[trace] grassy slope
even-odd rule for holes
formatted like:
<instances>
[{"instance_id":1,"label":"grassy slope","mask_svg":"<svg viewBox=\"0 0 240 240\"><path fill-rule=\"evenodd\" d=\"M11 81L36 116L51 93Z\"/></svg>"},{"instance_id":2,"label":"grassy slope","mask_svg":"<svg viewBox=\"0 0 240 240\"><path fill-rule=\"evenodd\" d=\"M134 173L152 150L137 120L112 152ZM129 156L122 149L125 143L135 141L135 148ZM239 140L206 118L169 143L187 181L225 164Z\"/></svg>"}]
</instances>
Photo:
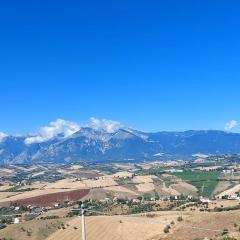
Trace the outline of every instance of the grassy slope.
<instances>
[{"instance_id":1,"label":"grassy slope","mask_svg":"<svg viewBox=\"0 0 240 240\"><path fill-rule=\"evenodd\" d=\"M185 172L178 173L174 173L175 176L177 176L183 180L194 186L198 189L198 194L201 195L208 196L210 197L218 183L218 178L220 174L220 171L211 171L207 172L203 171L183 171Z\"/></svg>"},{"instance_id":2,"label":"grassy slope","mask_svg":"<svg viewBox=\"0 0 240 240\"><path fill-rule=\"evenodd\" d=\"M43 240L56 231L59 230L58 227L61 227L61 224L65 223L66 219L62 219L46 220L34 220L21 223L17 224L8 225L8 227L0 231L0 239L7 238L5 239L20 240L28 240L32 239L37 240Z\"/></svg>"}]
</instances>

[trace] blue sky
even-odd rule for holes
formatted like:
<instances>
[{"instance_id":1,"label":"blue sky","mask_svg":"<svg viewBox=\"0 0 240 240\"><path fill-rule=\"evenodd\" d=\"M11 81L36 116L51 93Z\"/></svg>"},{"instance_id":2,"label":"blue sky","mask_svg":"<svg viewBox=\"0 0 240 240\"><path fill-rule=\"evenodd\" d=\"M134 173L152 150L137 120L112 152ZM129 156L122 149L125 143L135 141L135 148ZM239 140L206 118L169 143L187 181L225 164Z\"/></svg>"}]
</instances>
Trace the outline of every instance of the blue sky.
<instances>
[{"instance_id":1,"label":"blue sky","mask_svg":"<svg viewBox=\"0 0 240 240\"><path fill-rule=\"evenodd\" d=\"M240 31L239 1L233 1L130 1L41 1L6 1L0 3L0 91L0 131L11 133L20 133L33 131L59 118L85 123L91 117L112 119L142 130L153 131L162 130L211 129L224 129L225 124L231 120L240 121L239 105L240 101Z\"/></svg>"}]
</instances>

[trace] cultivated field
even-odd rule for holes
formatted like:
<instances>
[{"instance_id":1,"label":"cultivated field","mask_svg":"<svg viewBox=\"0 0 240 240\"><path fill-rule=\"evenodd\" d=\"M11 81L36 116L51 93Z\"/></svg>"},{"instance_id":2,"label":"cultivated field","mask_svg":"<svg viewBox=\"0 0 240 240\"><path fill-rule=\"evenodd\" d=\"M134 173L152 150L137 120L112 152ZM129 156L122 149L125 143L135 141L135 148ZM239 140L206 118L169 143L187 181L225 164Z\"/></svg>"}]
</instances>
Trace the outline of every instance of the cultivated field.
<instances>
[{"instance_id":1,"label":"cultivated field","mask_svg":"<svg viewBox=\"0 0 240 240\"><path fill-rule=\"evenodd\" d=\"M234 237L238 240L240 239L240 232L237 230L240 225L240 211L234 211L232 212L210 213L195 213L190 216L185 220L176 225L176 227L171 230L169 234L165 234L164 236L154 238L154 240L182 240L209 239L216 240L223 239L222 236L223 230L226 229L229 231L229 235Z\"/></svg>"},{"instance_id":2,"label":"cultivated field","mask_svg":"<svg viewBox=\"0 0 240 240\"><path fill-rule=\"evenodd\" d=\"M194 186L198 189L200 195L208 196L210 197L218 183L218 178L220 175L220 171L186 171L182 172L178 172L173 174L190 184Z\"/></svg>"},{"instance_id":3,"label":"cultivated field","mask_svg":"<svg viewBox=\"0 0 240 240\"><path fill-rule=\"evenodd\" d=\"M186 196L189 195L196 196L197 194L198 189L194 186L188 183L184 182L178 182L180 183L173 184L170 186L174 189L179 193L180 193Z\"/></svg>"},{"instance_id":4,"label":"cultivated field","mask_svg":"<svg viewBox=\"0 0 240 240\"><path fill-rule=\"evenodd\" d=\"M240 222L239 200L213 199L217 193L219 198L225 195L232 195L240 191L239 175L237 171L230 175L221 170L204 171L200 170L180 170L182 163L155 163L143 163L144 169L134 164L95 166L89 166L77 164L61 165L57 167L55 165L11 166L3 171L11 175L1 175L0 200L1 212L2 216L0 226L6 227L0 231L0 240L4 237L13 240L25 240L29 239L40 240L56 240L67 239L71 240L80 239L81 226L79 217L69 217L74 215L70 209L74 207L79 208L79 200L84 201L85 206L97 211L111 212L114 216L86 216L88 240L98 239L109 240L154 240L167 239L202 240L206 237L218 239L226 227L229 233L239 240ZM12 220L6 224L4 214L8 213L12 216L22 215L26 222L18 224L10 224ZM48 212L44 213L29 221L28 214L34 212L36 206L47 207ZM200 194L211 198L209 204L201 204ZM17 204L30 207L18 210L13 206ZM177 221L179 216L183 216L183 221ZM171 226L166 232L166 225ZM192 200L189 195L194 196Z\"/></svg>"},{"instance_id":5,"label":"cultivated field","mask_svg":"<svg viewBox=\"0 0 240 240\"><path fill-rule=\"evenodd\" d=\"M218 195L216 196L220 198L225 195L232 195L238 192L240 192L240 184L239 184L235 186L225 191L224 191Z\"/></svg>"},{"instance_id":6,"label":"cultivated field","mask_svg":"<svg viewBox=\"0 0 240 240\"><path fill-rule=\"evenodd\" d=\"M151 217L141 216L105 216L87 217L86 220L87 232L88 240L137 240L143 240L152 239L156 236L159 236L164 234L163 230L165 226L171 222L172 220L176 220L179 215L173 212L169 213L164 212L162 216ZM69 226L64 230L60 230L50 236L47 240L62 240L66 239L73 240L79 240L81 231L80 220L78 217L68 222Z\"/></svg>"},{"instance_id":7,"label":"cultivated field","mask_svg":"<svg viewBox=\"0 0 240 240\"><path fill-rule=\"evenodd\" d=\"M83 198L85 196L89 193L89 189L78 189L80 190L75 190L62 192L52 193L40 195L33 197L22 199L16 200L12 202L11 201L11 205L24 206L33 205L31 206L43 207L54 206L55 203L62 203L66 201L76 201Z\"/></svg>"},{"instance_id":8,"label":"cultivated field","mask_svg":"<svg viewBox=\"0 0 240 240\"><path fill-rule=\"evenodd\" d=\"M43 240L45 239L56 231L65 223L67 219L65 218L60 218L62 219L46 220L35 220L27 222L11 225L4 229L0 231L0 239L25 240L29 240L31 239L38 240Z\"/></svg>"}]
</instances>

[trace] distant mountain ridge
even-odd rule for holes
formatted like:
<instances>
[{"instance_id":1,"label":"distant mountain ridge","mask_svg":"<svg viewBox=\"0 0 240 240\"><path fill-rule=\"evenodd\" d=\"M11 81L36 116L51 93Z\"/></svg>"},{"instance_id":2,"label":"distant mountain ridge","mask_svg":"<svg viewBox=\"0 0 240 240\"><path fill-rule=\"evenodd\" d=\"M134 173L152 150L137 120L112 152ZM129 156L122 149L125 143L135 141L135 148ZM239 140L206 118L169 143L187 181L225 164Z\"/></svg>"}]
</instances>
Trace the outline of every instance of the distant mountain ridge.
<instances>
[{"instance_id":1,"label":"distant mountain ridge","mask_svg":"<svg viewBox=\"0 0 240 240\"><path fill-rule=\"evenodd\" d=\"M204 131L196 131L192 130L183 132L164 132L148 133L139 131L125 127L117 129L111 132L101 129L97 129L90 127L84 127L69 136L59 135L40 143L35 142L31 144L26 143L26 139L30 136L5 136L0 142L0 164L23 163L46 162L68 162L83 161L87 162L118 161L130 161L176 159L190 158L195 154L217 154L240 153L240 134L214 130Z\"/></svg>"}]
</instances>

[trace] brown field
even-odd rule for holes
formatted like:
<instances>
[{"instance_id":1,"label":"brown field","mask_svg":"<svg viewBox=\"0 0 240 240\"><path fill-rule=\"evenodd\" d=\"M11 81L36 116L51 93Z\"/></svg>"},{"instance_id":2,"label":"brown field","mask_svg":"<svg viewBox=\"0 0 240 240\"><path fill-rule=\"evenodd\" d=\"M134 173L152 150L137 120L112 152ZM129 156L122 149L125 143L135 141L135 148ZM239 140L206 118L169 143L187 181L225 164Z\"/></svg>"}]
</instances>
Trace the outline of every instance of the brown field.
<instances>
[{"instance_id":1,"label":"brown field","mask_svg":"<svg viewBox=\"0 0 240 240\"><path fill-rule=\"evenodd\" d=\"M224 191L218 195L216 196L220 198L225 195L232 195L236 193L236 192L240 192L240 184L239 184L235 186L225 191Z\"/></svg>"},{"instance_id":2,"label":"brown field","mask_svg":"<svg viewBox=\"0 0 240 240\"><path fill-rule=\"evenodd\" d=\"M56 203L61 203L67 201L75 201L79 200L85 196L89 193L89 189L78 189L80 190L75 190L71 191L54 193L46 194L28 198L17 200L10 203L12 205L25 206L29 205L36 206L42 206L40 207L47 206L52 206Z\"/></svg>"},{"instance_id":3,"label":"brown field","mask_svg":"<svg viewBox=\"0 0 240 240\"><path fill-rule=\"evenodd\" d=\"M141 183L136 185L138 191L143 192L141 193L153 191L155 188L154 184L152 183Z\"/></svg>"},{"instance_id":4,"label":"brown field","mask_svg":"<svg viewBox=\"0 0 240 240\"><path fill-rule=\"evenodd\" d=\"M234 236L238 240L240 239L240 235L237 228L233 227L235 223L240 225L240 211L230 211L232 212L210 213L196 213L191 215L190 217L176 225L176 227L171 230L170 229L170 233L160 237L154 238L154 240L189 240L202 239L206 238L215 240L220 238L224 228L229 230L229 235Z\"/></svg>"},{"instance_id":5,"label":"brown field","mask_svg":"<svg viewBox=\"0 0 240 240\"><path fill-rule=\"evenodd\" d=\"M71 190L57 189L37 189L37 190L22 192L16 193L4 192L5 196L9 194L11 194L11 196L3 198L0 199L0 206L4 203L8 202L12 202L17 201L23 199L25 199L35 197L42 195L48 194L61 192L65 191L69 191Z\"/></svg>"},{"instance_id":6,"label":"brown field","mask_svg":"<svg viewBox=\"0 0 240 240\"><path fill-rule=\"evenodd\" d=\"M196 187L192 185L185 182L178 182L180 183L172 184L171 186L173 189L180 193L184 195L190 195L194 196L196 195L198 190L197 189Z\"/></svg>"},{"instance_id":7,"label":"brown field","mask_svg":"<svg viewBox=\"0 0 240 240\"><path fill-rule=\"evenodd\" d=\"M18 188L21 189L26 189L30 188L35 189L44 189L47 185L49 183L43 182L36 182L30 185L25 185Z\"/></svg>"},{"instance_id":8,"label":"brown field","mask_svg":"<svg viewBox=\"0 0 240 240\"><path fill-rule=\"evenodd\" d=\"M128 171L124 171L122 172L118 172L114 174L110 175L107 175L108 177L113 178L130 177L133 177L133 173L127 172Z\"/></svg>"},{"instance_id":9,"label":"brown field","mask_svg":"<svg viewBox=\"0 0 240 240\"><path fill-rule=\"evenodd\" d=\"M148 214L142 214L123 216L86 216L86 223L87 239L90 240L173 240L191 240L208 238L214 240L219 240L224 229L229 229L229 235L233 236L238 240L240 239L240 234L238 230L240 223L240 211L237 211L214 213L191 212L167 211L155 212ZM50 240L76 240L81 239L81 218L77 217L71 218L63 218L69 209L59 209L57 210L53 210L41 216L59 215L60 219L50 220L34 220L18 224L9 225L7 228L0 231L0 239L4 237L8 239L17 240L28 240L26 239L41 240L45 239ZM164 233L164 227L170 223L171 227L171 228L169 233ZM178 216L182 216L184 221L177 221ZM31 233L31 237L26 234L29 229ZM64 229L60 227L63 222L64 226ZM172 220L175 224L171 224ZM237 223L237 227L233 226Z\"/></svg>"},{"instance_id":10,"label":"brown field","mask_svg":"<svg viewBox=\"0 0 240 240\"><path fill-rule=\"evenodd\" d=\"M4 239L21 240L31 240L29 239L38 240L43 240L47 238L47 237L55 232L62 223L65 223L66 219L67 218L62 218L64 219L46 220L34 220L17 224L10 225L6 228L0 231L0 239ZM30 236L28 236L28 231L32 233L29 233Z\"/></svg>"},{"instance_id":11,"label":"brown field","mask_svg":"<svg viewBox=\"0 0 240 240\"><path fill-rule=\"evenodd\" d=\"M208 206L210 210L211 209L212 209L216 207L220 208L223 207L223 208L236 206L240 204L240 202L237 200L215 200L217 201L210 202Z\"/></svg>"},{"instance_id":12,"label":"brown field","mask_svg":"<svg viewBox=\"0 0 240 240\"><path fill-rule=\"evenodd\" d=\"M90 188L99 188L103 187L114 186L118 184L114 181L113 177L105 176L94 179L85 179L78 181L75 180L77 179L65 179L58 181L54 183L50 183L44 188L47 189L63 189L61 188L67 189L71 189Z\"/></svg>"},{"instance_id":13,"label":"brown field","mask_svg":"<svg viewBox=\"0 0 240 240\"><path fill-rule=\"evenodd\" d=\"M170 186L168 187L167 188L164 182L163 184L162 191L163 191L169 195L180 195L180 193L176 190Z\"/></svg>"},{"instance_id":14,"label":"brown field","mask_svg":"<svg viewBox=\"0 0 240 240\"><path fill-rule=\"evenodd\" d=\"M133 182L136 183L153 183L153 179L158 177L154 176L155 175L147 175L145 176L136 176L133 178Z\"/></svg>"},{"instance_id":15,"label":"brown field","mask_svg":"<svg viewBox=\"0 0 240 240\"><path fill-rule=\"evenodd\" d=\"M21 193L13 192L0 192L0 199L6 199L6 201L8 197L9 198L16 195L19 195Z\"/></svg>"},{"instance_id":16,"label":"brown field","mask_svg":"<svg viewBox=\"0 0 240 240\"><path fill-rule=\"evenodd\" d=\"M231 187L231 182L227 181L219 181L219 182L214 190L213 195L214 196L218 194L220 194L220 193L225 191Z\"/></svg>"},{"instance_id":17,"label":"brown field","mask_svg":"<svg viewBox=\"0 0 240 240\"><path fill-rule=\"evenodd\" d=\"M14 186L10 186L9 184L3 184L5 185L1 185L0 188L0 192L7 191L7 190L12 188Z\"/></svg>"},{"instance_id":18,"label":"brown field","mask_svg":"<svg viewBox=\"0 0 240 240\"><path fill-rule=\"evenodd\" d=\"M95 189L90 189L90 191L84 198L83 196L83 200L88 199L94 199L99 200L103 199L107 197L107 191L101 188L97 188Z\"/></svg>"},{"instance_id":19,"label":"brown field","mask_svg":"<svg viewBox=\"0 0 240 240\"><path fill-rule=\"evenodd\" d=\"M177 212L166 213L166 212L160 215L156 215L155 217L149 217L137 215L133 216L106 216L86 217L87 234L88 240L145 240L152 239L156 236L164 234L163 231L164 227L179 216ZM47 240L62 240L66 239L71 240L79 240L81 231L80 218L75 218L68 222L69 226L66 230L60 230L51 235ZM75 226L78 229L74 229Z\"/></svg>"},{"instance_id":20,"label":"brown field","mask_svg":"<svg viewBox=\"0 0 240 240\"><path fill-rule=\"evenodd\" d=\"M129 199L135 198L141 194L139 194L129 189L122 186L112 186L114 187L110 187L100 188L90 189L90 192L82 199L95 199L100 200L110 196L112 197L116 197L126 199L126 198Z\"/></svg>"},{"instance_id":21,"label":"brown field","mask_svg":"<svg viewBox=\"0 0 240 240\"><path fill-rule=\"evenodd\" d=\"M111 187L105 187L104 190L112 192L123 192L128 193L133 195L137 195L136 192L129 190L131 189L126 188L123 186L113 186Z\"/></svg>"}]
</instances>

